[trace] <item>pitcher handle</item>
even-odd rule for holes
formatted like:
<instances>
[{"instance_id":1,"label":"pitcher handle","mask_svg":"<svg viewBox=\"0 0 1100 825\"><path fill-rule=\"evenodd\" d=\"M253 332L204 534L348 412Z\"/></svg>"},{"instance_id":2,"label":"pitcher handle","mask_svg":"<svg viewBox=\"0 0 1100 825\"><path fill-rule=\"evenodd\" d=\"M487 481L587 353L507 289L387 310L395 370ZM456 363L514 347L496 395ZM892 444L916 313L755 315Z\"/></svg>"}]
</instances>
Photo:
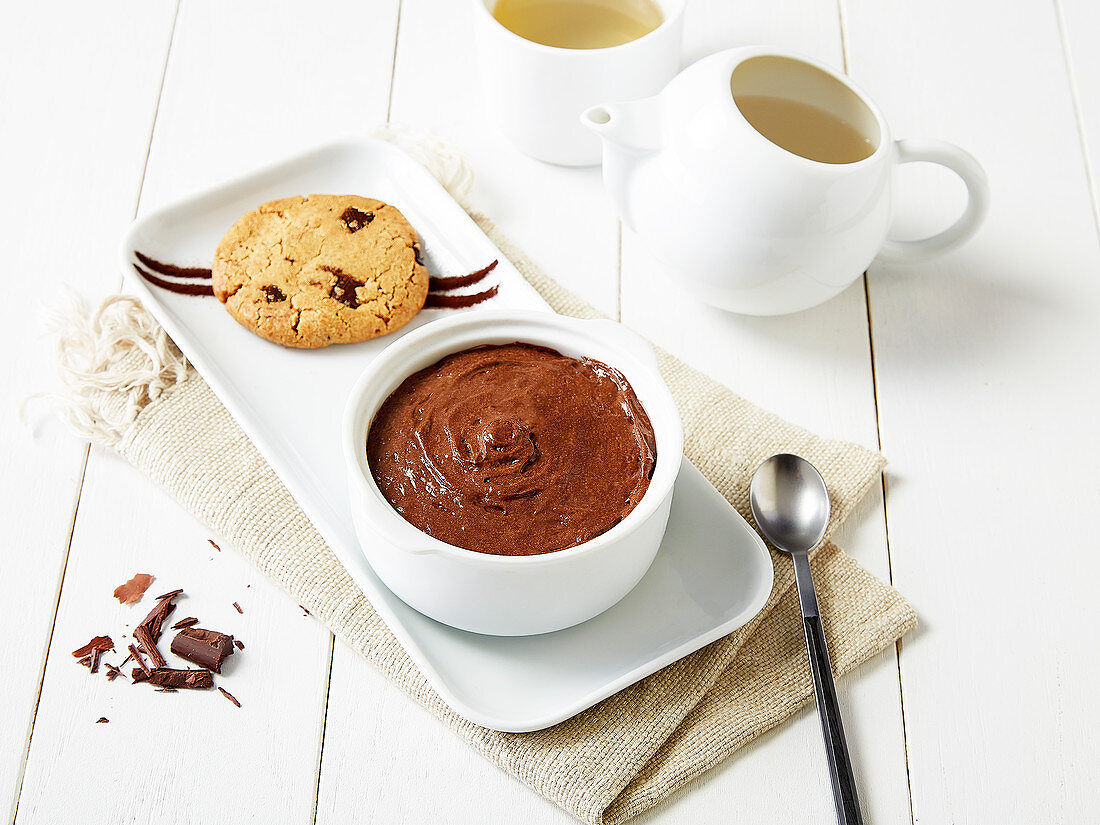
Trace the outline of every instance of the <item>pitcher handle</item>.
<instances>
[{"instance_id":1,"label":"pitcher handle","mask_svg":"<svg viewBox=\"0 0 1100 825\"><path fill-rule=\"evenodd\" d=\"M963 181L967 188L968 200L962 215L948 228L930 237L916 240L886 240L877 257L878 260L894 263L912 263L927 260L947 252L968 240L980 226L988 210L989 190L986 174L975 158L959 147L945 141L922 139L905 139L896 141L899 164L920 161L940 164L955 172Z\"/></svg>"}]
</instances>

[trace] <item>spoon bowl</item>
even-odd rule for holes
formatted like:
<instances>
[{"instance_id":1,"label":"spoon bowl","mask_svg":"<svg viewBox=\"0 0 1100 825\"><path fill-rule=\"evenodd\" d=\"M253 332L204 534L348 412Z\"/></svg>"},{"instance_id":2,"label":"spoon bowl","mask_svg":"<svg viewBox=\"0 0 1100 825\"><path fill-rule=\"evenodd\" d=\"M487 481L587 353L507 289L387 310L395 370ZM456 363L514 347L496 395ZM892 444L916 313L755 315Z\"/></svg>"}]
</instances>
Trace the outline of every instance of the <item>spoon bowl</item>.
<instances>
[{"instance_id":1,"label":"spoon bowl","mask_svg":"<svg viewBox=\"0 0 1100 825\"><path fill-rule=\"evenodd\" d=\"M756 471L750 484L750 503L752 512L759 528L766 538L780 550L789 553L807 552L817 545L824 536L830 513L830 501L824 480L813 464L801 457L790 454L778 454L766 460Z\"/></svg>"}]
</instances>

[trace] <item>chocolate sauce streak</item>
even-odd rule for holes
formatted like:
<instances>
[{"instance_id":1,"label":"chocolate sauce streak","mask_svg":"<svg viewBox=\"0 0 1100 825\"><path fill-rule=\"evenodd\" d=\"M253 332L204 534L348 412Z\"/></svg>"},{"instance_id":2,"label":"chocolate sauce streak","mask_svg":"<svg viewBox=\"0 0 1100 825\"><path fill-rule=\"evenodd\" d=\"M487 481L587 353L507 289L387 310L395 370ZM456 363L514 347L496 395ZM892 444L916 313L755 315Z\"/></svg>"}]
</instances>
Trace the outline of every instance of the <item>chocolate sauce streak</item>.
<instances>
[{"instance_id":1,"label":"chocolate sauce streak","mask_svg":"<svg viewBox=\"0 0 1100 825\"><path fill-rule=\"evenodd\" d=\"M451 290L473 285L483 280L485 276L496 268L499 261L495 260L489 265L468 275L445 277L430 277L429 290L434 292Z\"/></svg>"},{"instance_id":2,"label":"chocolate sauce streak","mask_svg":"<svg viewBox=\"0 0 1100 825\"><path fill-rule=\"evenodd\" d=\"M157 261L135 250L134 254L147 269L160 274L178 278L208 280L212 280L212 270L208 268L190 267L182 267Z\"/></svg>"},{"instance_id":3,"label":"chocolate sauce streak","mask_svg":"<svg viewBox=\"0 0 1100 825\"><path fill-rule=\"evenodd\" d=\"M499 285L495 285L485 291L473 294L464 294L454 295L434 293L429 293L424 306L426 308L454 309L470 307L488 300L496 296L499 290Z\"/></svg>"},{"instance_id":4,"label":"chocolate sauce streak","mask_svg":"<svg viewBox=\"0 0 1100 825\"><path fill-rule=\"evenodd\" d=\"M174 293L188 295L213 297L214 293L212 285L208 283L182 283L169 281L159 278L136 264L133 264L135 270L147 281L161 288Z\"/></svg>"}]
</instances>

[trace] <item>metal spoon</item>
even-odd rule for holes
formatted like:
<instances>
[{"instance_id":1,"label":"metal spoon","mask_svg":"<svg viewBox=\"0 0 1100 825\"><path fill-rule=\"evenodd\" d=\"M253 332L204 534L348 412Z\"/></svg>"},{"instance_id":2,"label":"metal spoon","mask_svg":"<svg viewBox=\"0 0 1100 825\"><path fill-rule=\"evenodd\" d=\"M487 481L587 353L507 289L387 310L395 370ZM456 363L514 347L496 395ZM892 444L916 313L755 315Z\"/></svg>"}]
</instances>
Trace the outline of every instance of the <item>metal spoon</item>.
<instances>
[{"instance_id":1,"label":"metal spoon","mask_svg":"<svg viewBox=\"0 0 1100 825\"><path fill-rule=\"evenodd\" d=\"M756 471L750 484L750 502L753 515L762 533L778 549L791 555L793 560L808 652L829 767L838 823L842 825L863 825L853 772L845 739L832 671L807 553L823 539L830 513L830 503L825 483L816 468L803 458L789 454L779 454L767 459Z\"/></svg>"}]
</instances>

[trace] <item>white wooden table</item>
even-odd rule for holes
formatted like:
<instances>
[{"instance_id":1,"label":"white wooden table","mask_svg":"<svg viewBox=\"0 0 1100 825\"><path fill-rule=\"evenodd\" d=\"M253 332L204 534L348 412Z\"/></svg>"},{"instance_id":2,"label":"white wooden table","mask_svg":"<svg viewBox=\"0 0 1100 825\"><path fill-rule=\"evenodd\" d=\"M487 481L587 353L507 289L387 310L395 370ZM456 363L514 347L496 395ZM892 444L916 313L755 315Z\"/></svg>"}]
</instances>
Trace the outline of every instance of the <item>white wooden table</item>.
<instances>
[{"instance_id":1,"label":"white wooden table","mask_svg":"<svg viewBox=\"0 0 1100 825\"><path fill-rule=\"evenodd\" d=\"M732 45L770 41L845 67L882 106L897 135L951 139L978 155L992 179L993 210L978 237L958 253L921 267L878 267L829 304L791 317L750 320L708 309L660 279L604 199L597 169L561 170L522 157L481 122L467 4L455 0L15 2L0 5L0 222L4 251L0 426L4 661L0 683L0 810L20 825L79 822L295 823L572 822L570 817L467 749L228 548L213 552L205 529L137 472L107 451L86 448L56 423L42 420L33 435L16 419L17 400L51 384L52 355L38 331L35 306L56 302L63 282L96 300L119 287L114 248L134 214L311 144L388 121L435 129L465 151L479 173L473 199L548 272L599 306L755 401L819 432L882 449L891 462L885 484L851 521L840 541L868 568L913 599L922 628L840 685L868 823L1090 822L1100 817L1096 627L1097 545L1088 527L1098 508L1100 315L1097 174L1100 161L1100 8L1093 0L760 0L689 0L686 60ZM119 608L110 591L137 570L156 574L155 593L181 585L195 596L186 608L247 642L230 684L243 709L204 694L167 696L92 677L68 654L92 634L138 621L145 608ZM831 823L833 816L816 718L808 710L638 821L649 823L725 821ZM898 231L914 236L945 224L962 203L962 185L932 168L905 169Z\"/></svg>"}]
</instances>

